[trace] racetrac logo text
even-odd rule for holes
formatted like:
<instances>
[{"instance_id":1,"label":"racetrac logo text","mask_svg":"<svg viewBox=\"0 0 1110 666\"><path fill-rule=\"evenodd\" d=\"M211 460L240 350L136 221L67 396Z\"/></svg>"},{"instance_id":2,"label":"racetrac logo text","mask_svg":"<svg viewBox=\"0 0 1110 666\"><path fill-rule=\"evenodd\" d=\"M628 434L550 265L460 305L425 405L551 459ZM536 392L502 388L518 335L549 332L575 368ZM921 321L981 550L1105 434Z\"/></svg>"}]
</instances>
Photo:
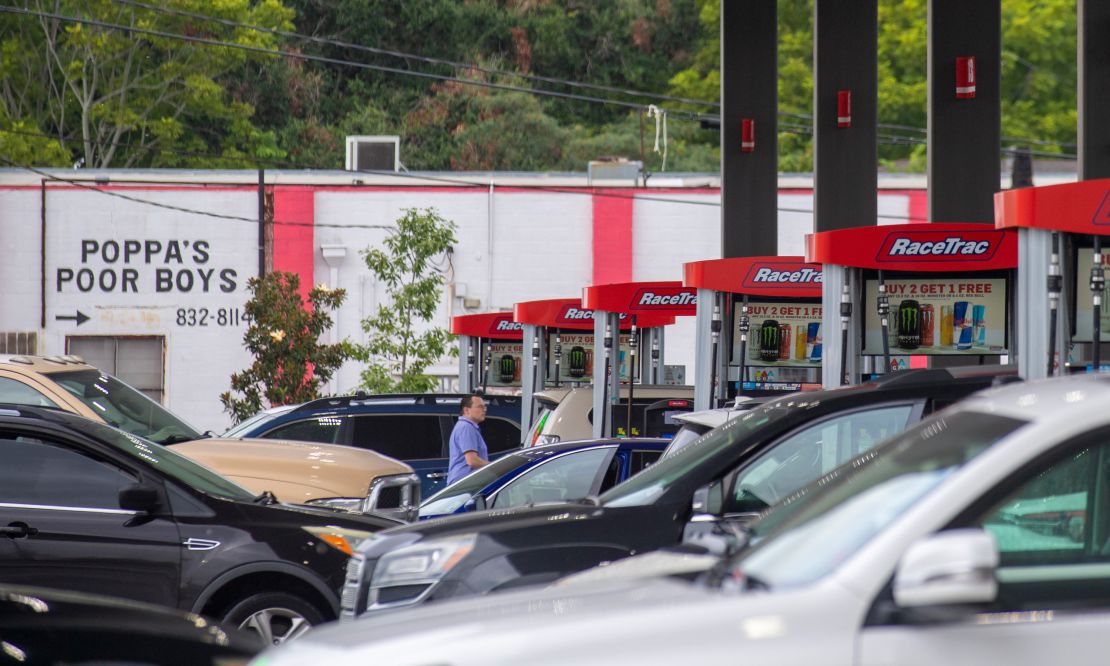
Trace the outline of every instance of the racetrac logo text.
<instances>
[{"instance_id":1,"label":"racetrac logo text","mask_svg":"<svg viewBox=\"0 0 1110 666\"><path fill-rule=\"evenodd\" d=\"M594 313L592 309L584 309L572 307L568 307L561 314L559 319L573 321L593 320L594 316Z\"/></svg>"},{"instance_id":2,"label":"racetrac logo text","mask_svg":"<svg viewBox=\"0 0 1110 666\"><path fill-rule=\"evenodd\" d=\"M523 330L523 324L506 319L502 319L497 321L491 332L514 332Z\"/></svg>"},{"instance_id":3,"label":"racetrac logo text","mask_svg":"<svg viewBox=\"0 0 1110 666\"><path fill-rule=\"evenodd\" d=\"M798 290L813 289L820 290L820 285L825 283L825 274L821 272L819 266L796 263L758 263L752 265L740 283L740 287L760 287L764 289Z\"/></svg>"},{"instance_id":4,"label":"racetrac logo text","mask_svg":"<svg viewBox=\"0 0 1110 666\"><path fill-rule=\"evenodd\" d=\"M987 261L993 257L1002 241L1003 236L1001 232L925 232L893 233L887 236L879 251L877 259L883 261L916 262L943 261Z\"/></svg>"},{"instance_id":5,"label":"racetrac logo text","mask_svg":"<svg viewBox=\"0 0 1110 666\"><path fill-rule=\"evenodd\" d=\"M692 289L684 288L663 288L661 289L641 289L634 296L630 305L630 310L646 310L680 308L687 309L696 307L697 301L697 295Z\"/></svg>"}]
</instances>

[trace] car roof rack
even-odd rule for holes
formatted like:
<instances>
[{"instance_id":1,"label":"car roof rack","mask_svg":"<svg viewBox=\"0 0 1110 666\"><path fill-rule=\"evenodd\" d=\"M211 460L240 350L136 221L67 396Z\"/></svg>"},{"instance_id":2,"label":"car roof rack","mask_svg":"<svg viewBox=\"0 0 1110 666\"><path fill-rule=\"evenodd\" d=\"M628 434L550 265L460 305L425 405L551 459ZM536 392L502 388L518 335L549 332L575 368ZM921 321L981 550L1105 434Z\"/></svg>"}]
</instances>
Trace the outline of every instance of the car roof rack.
<instances>
[{"instance_id":1,"label":"car roof rack","mask_svg":"<svg viewBox=\"0 0 1110 666\"><path fill-rule=\"evenodd\" d=\"M371 394L360 390L353 394L321 398L301 404L291 411L295 413L331 408L341 408L364 404L428 405L453 404L457 406L460 400L468 394L420 393ZM487 403L498 405L519 404L520 397L499 395L482 395Z\"/></svg>"}]
</instances>

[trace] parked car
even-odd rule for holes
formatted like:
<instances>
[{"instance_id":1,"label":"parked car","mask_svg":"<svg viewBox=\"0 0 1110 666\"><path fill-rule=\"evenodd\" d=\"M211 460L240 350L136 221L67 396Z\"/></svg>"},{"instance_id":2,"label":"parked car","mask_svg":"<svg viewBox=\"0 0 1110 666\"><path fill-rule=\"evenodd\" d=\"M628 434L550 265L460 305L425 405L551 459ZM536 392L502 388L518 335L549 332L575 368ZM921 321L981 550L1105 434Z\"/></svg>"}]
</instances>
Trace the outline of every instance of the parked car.
<instances>
[{"instance_id":1,"label":"parked car","mask_svg":"<svg viewBox=\"0 0 1110 666\"><path fill-rule=\"evenodd\" d=\"M756 407L766 402L772 398L761 397L757 398L742 396L736 399L731 406L690 412L674 415L674 419L680 426L672 438L668 447L664 452L663 457L669 457L695 441L713 429L722 425L733 418L739 417L743 412Z\"/></svg>"},{"instance_id":2,"label":"parked car","mask_svg":"<svg viewBox=\"0 0 1110 666\"><path fill-rule=\"evenodd\" d=\"M256 634L221 626L197 616L154 605L106 597L42 588L0 586L0 665L27 664L43 665L66 664L142 664L152 666L177 666L184 664L199 666L227 666L245 662L262 649L263 643Z\"/></svg>"},{"instance_id":3,"label":"parked car","mask_svg":"<svg viewBox=\"0 0 1110 666\"><path fill-rule=\"evenodd\" d=\"M448 465L448 439L460 412L461 394L393 394L371 395L360 393L355 395L326 398L303 404L283 413L277 413L241 432L242 436L271 439L289 439L346 445L373 450L410 465L421 479L421 497L429 497L446 485ZM521 404L519 396L486 395L487 417L480 427L492 457L521 446L520 426Z\"/></svg>"},{"instance_id":4,"label":"parked car","mask_svg":"<svg viewBox=\"0 0 1110 666\"><path fill-rule=\"evenodd\" d=\"M804 664L821 663L885 666L1008 664L1026 666L1054 663L1093 666L1105 663L1105 636L1110 627L1110 572L1105 548L1110 522L1104 499L1110 495L1110 380L1104 375L1075 375L990 390L951 407L806 486L752 527L760 542L723 565L716 587L661 581L532 590L470 599L323 628L299 642L262 654L269 666L327 663L451 664L457 666L522 663L536 664L681 663L693 654L704 663ZM1063 495L1082 496L1088 520L1078 541L1013 524L1005 515L1015 504Z\"/></svg>"},{"instance_id":5,"label":"parked car","mask_svg":"<svg viewBox=\"0 0 1110 666\"><path fill-rule=\"evenodd\" d=\"M448 486L423 502L420 508L420 520L486 509L504 509L543 503L576 501L596 496L646 468L659 458L668 440L660 439L625 438L568 442L524 449L508 454Z\"/></svg>"},{"instance_id":6,"label":"parked car","mask_svg":"<svg viewBox=\"0 0 1110 666\"><path fill-rule=\"evenodd\" d=\"M620 393L620 401L613 406L613 434L619 436L648 437L665 436L676 432L679 426L665 420L677 413L691 411L694 394L693 388L688 386L636 385L632 392L632 427L628 428L628 385L622 385ZM525 447L593 438L593 386L578 387L555 387L534 393L534 398L541 408L524 442ZM676 404L669 406L662 400L675 400Z\"/></svg>"},{"instance_id":7,"label":"parked car","mask_svg":"<svg viewBox=\"0 0 1110 666\"><path fill-rule=\"evenodd\" d=\"M269 642L297 636L309 626L337 617L338 593L350 553L360 540L401 522L377 515L361 515L278 503L271 493L255 494L166 447L125 432L60 410L5 404L0 413L0 583L61 588L73 591L115 595L177 608L260 633Z\"/></svg>"},{"instance_id":8,"label":"parked car","mask_svg":"<svg viewBox=\"0 0 1110 666\"><path fill-rule=\"evenodd\" d=\"M416 520L420 501L420 482L410 466L376 452L345 446L282 440L207 438L170 445L173 450L210 468L257 494L270 491L282 502L330 507L355 512L376 512L406 521Z\"/></svg>"},{"instance_id":9,"label":"parked car","mask_svg":"<svg viewBox=\"0 0 1110 666\"><path fill-rule=\"evenodd\" d=\"M272 442L207 437L134 388L73 356L34 357L0 355L0 402L57 408L117 427L160 444L180 446L179 452L237 481L256 493L271 491L282 501L319 503L359 511L377 511L413 521L419 504L419 483L410 467L375 452L335 447L308 447L288 441Z\"/></svg>"},{"instance_id":10,"label":"parked car","mask_svg":"<svg viewBox=\"0 0 1110 666\"><path fill-rule=\"evenodd\" d=\"M918 370L893 373L878 381L837 389L790 394L752 409L668 459L659 462L600 496L598 503L530 507L470 514L391 529L364 543L353 556L343 597L342 619L422 603L548 582L599 564L686 541L723 549L735 534L760 511L930 413L1001 379L1017 377L1013 367L974 366L968 369ZM422 567L409 566L416 561L426 562Z\"/></svg>"}]
</instances>

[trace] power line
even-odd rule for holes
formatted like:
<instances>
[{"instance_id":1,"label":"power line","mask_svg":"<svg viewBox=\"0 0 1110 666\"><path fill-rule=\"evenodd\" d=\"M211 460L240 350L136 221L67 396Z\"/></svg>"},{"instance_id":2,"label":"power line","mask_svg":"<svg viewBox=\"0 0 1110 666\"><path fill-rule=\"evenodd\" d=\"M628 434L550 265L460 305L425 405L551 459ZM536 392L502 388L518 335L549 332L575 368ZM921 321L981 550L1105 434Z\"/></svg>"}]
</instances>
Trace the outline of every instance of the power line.
<instances>
[{"instance_id":1,"label":"power line","mask_svg":"<svg viewBox=\"0 0 1110 666\"><path fill-rule=\"evenodd\" d=\"M642 111L646 105L591 96L470 79L346 60L316 55L283 51L207 38L123 25L92 19L31 10L18 7L0 6L0 12L43 18L49 18L65 22L94 26L112 30L227 48L266 55L337 65L456 83L506 91L540 95L593 103L608 104ZM667 116L699 121L708 116L691 112L667 110Z\"/></svg>"}]
</instances>

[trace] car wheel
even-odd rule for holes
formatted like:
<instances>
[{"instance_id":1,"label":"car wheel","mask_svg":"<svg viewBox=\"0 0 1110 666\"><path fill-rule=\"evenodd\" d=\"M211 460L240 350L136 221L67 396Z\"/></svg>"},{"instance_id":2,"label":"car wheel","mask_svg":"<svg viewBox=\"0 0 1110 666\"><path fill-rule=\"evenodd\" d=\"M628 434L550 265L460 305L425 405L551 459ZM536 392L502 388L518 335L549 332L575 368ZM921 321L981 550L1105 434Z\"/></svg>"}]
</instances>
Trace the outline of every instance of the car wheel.
<instances>
[{"instance_id":1,"label":"car wheel","mask_svg":"<svg viewBox=\"0 0 1110 666\"><path fill-rule=\"evenodd\" d=\"M277 645L301 635L313 626L322 623L324 619L321 613L312 605L298 597L283 593L266 592L252 595L233 605L225 614L222 621L226 624L257 634L267 645Z\"/></svg>"}]
</instances>

